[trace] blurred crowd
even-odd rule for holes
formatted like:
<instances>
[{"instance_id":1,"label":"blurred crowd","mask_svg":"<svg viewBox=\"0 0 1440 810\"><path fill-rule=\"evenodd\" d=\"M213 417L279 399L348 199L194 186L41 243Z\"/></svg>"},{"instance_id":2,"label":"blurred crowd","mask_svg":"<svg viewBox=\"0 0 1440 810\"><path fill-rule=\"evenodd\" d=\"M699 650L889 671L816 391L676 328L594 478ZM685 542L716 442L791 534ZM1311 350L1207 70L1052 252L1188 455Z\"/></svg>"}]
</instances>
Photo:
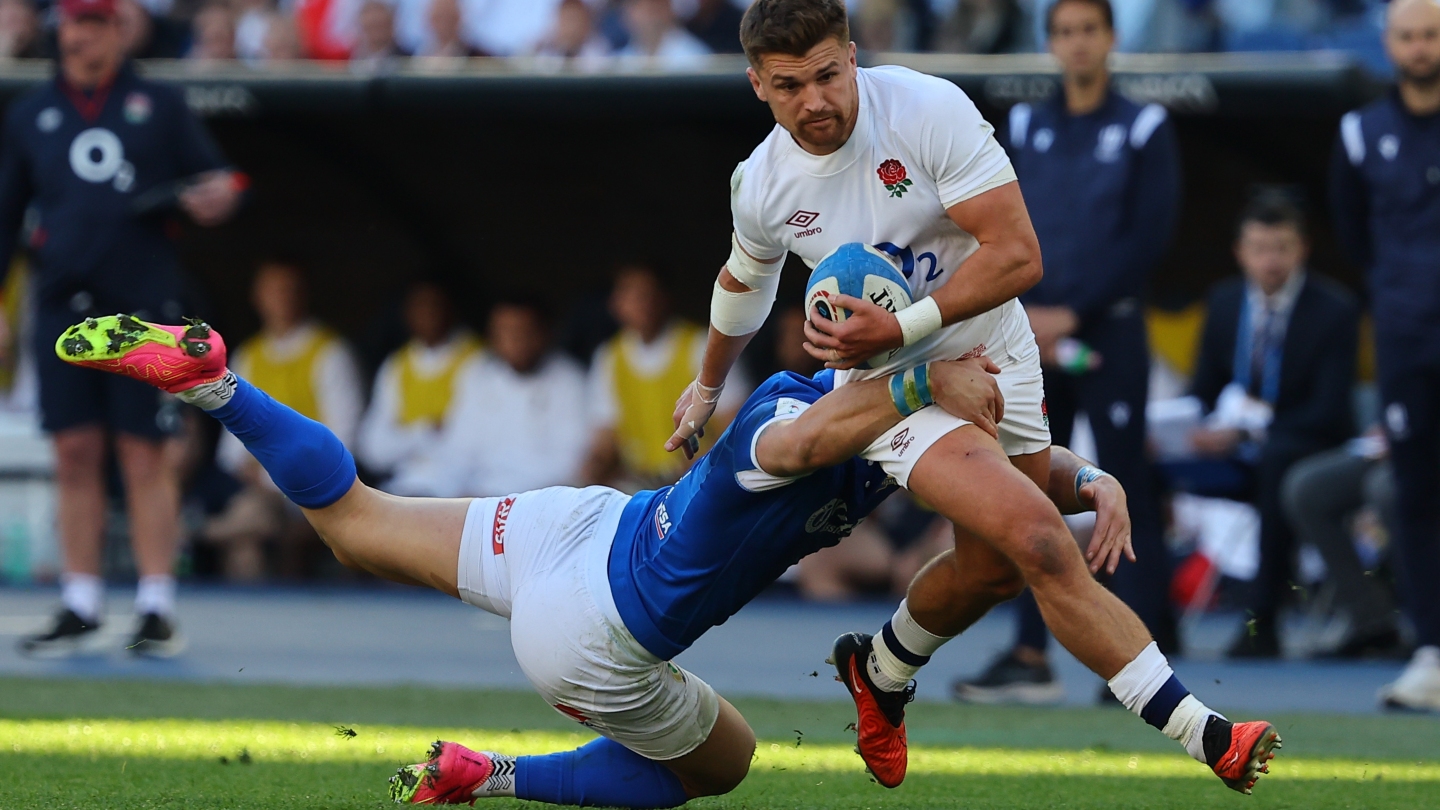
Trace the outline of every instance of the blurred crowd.
<instances>
[{"instance_id":1,"label":"blurred crowd","mask_svg":"<svg viewBox=\"0 0 1440 810\"><path fill-rule=\"evenodd\" d=\"M186 59L200 66L238 62L251 66L305 59L348 64L358 72L384 71L406 63L423 70L456 69L468 57L533 57L541 64L584 70L642 68L679 71L703 65L709 53L739 53L738 26L749 0L118 0L130 54L139 58ZM1115 0L1118 50L1136 52L1292 50L1338 48L1378 54L1377 35L1383 23L1383 0ZM1037 51L1044 44L1044 15L1054 0L849 0L855 41L865 50L989 54ZM0 0L0 59L42 59L53 52L56 11L52 0Z\"/></svg>"}]
</instances>

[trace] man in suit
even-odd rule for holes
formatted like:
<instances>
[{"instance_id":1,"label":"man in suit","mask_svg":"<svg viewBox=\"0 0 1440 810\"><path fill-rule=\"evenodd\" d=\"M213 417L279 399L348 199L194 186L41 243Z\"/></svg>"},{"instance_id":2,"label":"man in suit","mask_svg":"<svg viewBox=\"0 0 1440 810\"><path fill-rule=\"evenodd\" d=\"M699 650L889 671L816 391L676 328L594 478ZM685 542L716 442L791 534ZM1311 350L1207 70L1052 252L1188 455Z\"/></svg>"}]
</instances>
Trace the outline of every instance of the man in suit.
<instances>
[{"instance_id":1,"label":"man in suit","mask_svg":"<svg viewBox=\"0 0 1440 810\"><path fill-rule=\"evenodd\" d=\"M1299 460L1342 443L1355 432L1350 399L1356 367L1358 308L1350 294L1333 282L1305 272L1309 249L1304 215L1296 205L1279 195L1257 196L1243 214L1234 251L1244 277L1222 281L1211 292L1193 391L1213 414L1209 426L1191 436L1196 449L1202 456L1231 459L1249 469L1261 518L1260 565L1250 599L1251 620L1229 651L1232 657L1277 657L1280 651L1276 620L1284 596L1290 589L1294 541L1282 507L1281 486L1286 471Z\"/></svg>"}]
</instances>

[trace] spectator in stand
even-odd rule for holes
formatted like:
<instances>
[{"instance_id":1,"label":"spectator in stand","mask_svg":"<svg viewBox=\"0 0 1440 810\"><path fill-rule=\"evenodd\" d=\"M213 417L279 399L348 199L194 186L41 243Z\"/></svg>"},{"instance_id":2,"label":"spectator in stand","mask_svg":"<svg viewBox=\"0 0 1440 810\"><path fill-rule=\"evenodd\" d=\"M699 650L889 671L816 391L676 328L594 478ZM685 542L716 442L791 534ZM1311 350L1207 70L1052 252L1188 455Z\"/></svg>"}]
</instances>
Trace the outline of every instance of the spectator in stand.
<instances>
[{"instance_id":1,"label":"spectator in stand","mask_svg":"<svg viewBox=\"0 0 1440 810\"><path fill-rule=\"evenodd\" d=\"M706 340L702 327L672 317L670 296L660 275L647 264L624 265L616 275L608 308L622 330L595 352L589 384L589 399L595 432L587 464L587 479L634 491L672 484L689 466L682 454L667 453L663 445L673 431L674 390L683 389L699 372ZM749 393L741 374L732 373L722 397L711 433L717 437Z\"/></svg>"},{"instance_id":2,"label":"spectator in stand","mask_svg":"<svg viewBox=\"0 0 1440 810\"><path fill-rule=\"evenodd\" d=\"M384 490L401 495L432 496L449 491L452 472L442 464L441 437L452 413L460 407L456 395L460 380L471 374L481 358L481 344L468 330L457 327L448 294L434 282L417 284L406 297L403 316L411 339L382 363L374 384L371 403L361 424L356 457L369 469L385 476Z\"/></svg>"},{"instance_id":3,"label":"spectator in stand","mask_svg":"<svg viewBox=\"0 0 1440 810\"><path fill-rule=\"evenodd\" d=\"M444 495L497 496L556 485L573 485L580 481L590 431L584 373L578 364L553 350L549 307L538 299L515 297L497 303L491 313L487 333L489 351L484 359L466 372L458 392L459 403L445 429L442 441L448 454L453 490Z\"/></svg>"},{"instance_id":4,"label":"spectator in stand","mask_svg":"<svg viewBox=\"0 0 1440 810\"><path fill-rule=\"evenodd\" d=\"M518 56L534 53L539 44L553 28L562 0L463 0L465 40L487 55L500 56Z\"/></svg>"},{"instance_id":5,"label":"spectator in stand","mask_svg":"<svg viewBox=\"0 0 1440 810\"><path fill-rule=\"evenodd\" d=\"M237 57L249 63L258 63L264 59L265 51L265 39L271 18L275 13L275 0L237 0L234 7L235 23L235 49Z\"/></svg>"},{"instance_id":6,"label":"spectator in stand","mask_svg":"<svg viewBox=\"0 0 1440 810\"><path fill-rule=\"evenodd\" d=\"M1355 433L1350 397L1355 383L1359 310L1352 296L1339 285L1305 271L1309 248L1305 216L1294 203L1273 191L1257 195L1242 216L1234 252L1244 277L1220 282L1211 292L1192 391L1211 414L1210 423L1190 437L1199 455L1227 460L1251 473L1254 500L1261 518L1260 563L1248 602L1249 621L1227 653L1233 658L1272 658L1280 656L1279 612L1291 589L1294 537L1284 511L1282 484L1288 471L1299 461L1339 445Z\"/></svg>"},{"instance_id":7,"label":"spectator in stand","mask_svg":"<svg viewBox=\"0 0 1440 810\"><path fill-rule=\"evenodd\" d=\"M685 28L708 47L713 53L739 53L743 52L739 39L739 27L745 11L732 0L697 0L695 11L685 22Z\"/></svg>"},{"instance_id":8,"label":"spectator in stand","mask_svg":"<svg viewBox=\"0 0 1440 810\"><path fill-rule=\"evenodd\" d=\"M1310 457L1294 465L1283 482L1282 501L1296 538L1318 550L1325 562L1327 580L1333 585L1335 607L1346 621L1346 635L1330 649L1320 653L1321 657L1347 659L1406 655L1396 620L1397 612L1391 590L1369 571L1357 555L1352 519L1365 506L1379 515L1386 529L1395 526L1392 470L1384 460L1387 453L1383 432L1378 428L1343 447Z\"/></svg>"},{"instance_id":9,"label":"spectator in stand","mask_svg":"<svg viewBox=\"0 0 1440 810\"><path fill-rule=\"evenodd\" d=\"M38 14L31 0L0 0L0 60L11 59L37 59L46 57Z\"/></svg>"},{"instance_id":10,"label":"spectator in stand","mask_svg":"<svg viewBox=\"0 0 1440 810\"><path fill-rule=\"evenodd\" d=\"M236 40L235 19L228 5L218 2L213 2L204 6L196 15L192 23L193 35L192 44L186 58L193 60L213 61L232 60L236 58L235 44Z\"/></svg>"},{"instance_id":11,"label":"spectator in stand","mask_svg":"<svg viewBox=\"0 0 1440 810\"><path fill-rule=\"evenodd\" d=\"M565 65L571 65L586 69L597 69L607 64L611 51L609 41L595 29L595 13L584 0L564 0L558 9L554 26L549 35L537 46L536 55L550 59L561 59Z\"/></svg>"},{"instance_id":12,"label":"spectator in stand","mask_svg":"<svg viewBox=\"0 0 1440 810\"><path fill-rule=\"evenodd\" d=\"M428 31L425 40L416 53L416 58L420 65L432 68L449 67L459 64L458 60L481 55L462 40L463 14L459 0L430 0L427 11Z\"/></svg>"},{"instance_id":13,"label":"spectator in stand","mask_svg":"<svg viewBox=\"0 0 1440 810\"><path fill-rule=\"evenodd\" d=\"M307 288L298 263L274 258L261 264L252 287L252 302L261 322L261 332L233 350L229 367L280 402L329 427L347 446L352 446L363 407L363 393L357 368L350 350L336 333L310 318ZM222 513L204 525L200 539L223 549L225 577L237 581L255 581L266 575L265 546L279 542L279 572L292 578L304 575L322 547L299 511L288 502L237 438L223 432L217 451L217 463L243 485Z\"/></svg>"},{"instance_id":14,"label":"spectator in stand","mask_svg":"<svg viewBox=\"0 0 1440 810\"><path fill-rule=\"evenodd\" d=\"M358 35L350 53L350 67L352 71L364 74L379 73L395 69L406 56L399 48L395 40L394 11L390 5L382 0L367 0L360 7L358 15Z\"/></svg>"},{"instance_id":15,"label":"spectator in stand","mask_svg":"<svg viewBox=\"0 0 1440 810\"><path fill-rule=\"evenodd\" d=\"M135 0L114 0L127 55L134 59L178 59L184 57L189 32L183 23L163 16L157 17Z\"/></svg>"},{"instance_id":16,"label":"spectator in stand","mask_svg":"<svg viewBox=\"0 0 1440 810\"><path fill-rule=\"evenodd\" d=\"M1019 48L1024 27L1024 17L1017 0L958 0L951 15L941 24L936 50L947 52L982 54L1011 53Z\"/></svg>"},{"instance_id":17,"label":"spectator in stand","mask_svg":"<svg viewBox=\"0 0 1440 810\"><path fill-rule=\"evenodd\" d=\"M293 20L299 43L299 51L309 58L327 61L348 61L357 34L360 0L294 0L293 4L288 4L281 14Z\"/></svg>"},{"instance_id":18,"label":"spectator in stand","mask_svg":"<svg viewBox=\"0 0 1440 810\"><path fill-rule=\"evenodd\" d=\"M1048 44L1062 71L1062 90L1043 102L1017 104L1010 112L1009 149L1045 259L1045 278L1022 297L1041 355L1051 434L1056 445L1069 446L1077 414L1085 413L1095 438L1098 464L1123 484L1129 498L1137 563L1123 560L1108 584L1145 623L1164 653L1178 653L1179 641L1167 594L1169 571L1160 508L1145 447L1149 359L1143 303L1151 276L1168 246L1177 220L1181 195L1178 147L1164 107L1132 103L1113 88L1108 63L1116 40L1109 0L1061 0L1049 7ZM1064 696L1047 658L1049 631L1029 592L1018 597L1015 646L978 678L954 685L958 699L989 703L1004 701L1049 702ZM1102 689L1101 702L1113 700L1111 691Z\"/></svg>"},{"instance_id":19,"label":"spectator in stand","mask_svg":"<svg viewBox=\"0 0 1440 810\"><path fill-rule=\"evenodd\" d=\"M1344 117L1333 162L1331 195L1338 233L1358 263L1367 269L1375 323L1380 392L1397 493L1399 520L1396 567L1404 583L1408 611L1417 632L1418 649L1401 677L1380 691L1385 704L1412 709L1440 710L1440 568L1440 364L1440 4L1432 0L1396 0L1389 5L1385 45L1397 71L1397 87L1381 99Z\"/></svg>"},{"instance_id":20,"label":"spectator in stand","mask_svg":"<svg viewBox=\"0 0 1440 810\"><path fill-rule=\"evenodd\" d=\"M273 63L299 60L307 57L297 24L291 16L277 12L270 12L265 25L261 57L262 63Z\"/></svg>"},{"instance_id":21,"label":"spectator in stand","mask_svg":"<svg viewBox=\"0 0 1440 810\"><path fill-rule=\"evenodd\" d=\"M624 0L623 15L630 42L618 53L622 64L631 68L670 70L696 69L704 66L711 50L699 39L679 25L670 0Z\"/></svg>"}]
</instances>

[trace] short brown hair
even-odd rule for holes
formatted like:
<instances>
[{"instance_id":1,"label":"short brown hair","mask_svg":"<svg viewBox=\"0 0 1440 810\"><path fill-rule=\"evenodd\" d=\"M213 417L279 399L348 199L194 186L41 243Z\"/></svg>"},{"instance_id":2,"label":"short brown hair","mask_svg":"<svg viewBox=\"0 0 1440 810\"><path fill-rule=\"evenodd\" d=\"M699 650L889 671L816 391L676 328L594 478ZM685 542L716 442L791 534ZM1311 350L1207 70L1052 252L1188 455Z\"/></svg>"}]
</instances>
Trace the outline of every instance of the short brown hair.
<instances>
[{"instance_id":1,"label":"short brown hair","mask_svg":"<svg viewBox=\"0 0 1440 810\"><path fill-rule=\"evenodd\" d=\"M1047 9L1046 24L1046 35L1053 33L1056 14L1058 9L1066 3L1080 3L1092 6L1100 11L1109 29L1113 32L1115 29L1113 8L1110 0L1057 0Z\"/></svg>"},{"instance_id":2,"label":"short brown hair","mask_svg":"<svg viewBox=\"0 0 1440 810\"><path fill-rule=\"evenodd\" d=\"M756 0L744 14L740 29L740 40L745 53L752 65L759 66L761 58L767 53L778 53L800 57L828 38L837 38L842 44L849 43L848 18L843 0Z\"/></svg>"}]
</instances>

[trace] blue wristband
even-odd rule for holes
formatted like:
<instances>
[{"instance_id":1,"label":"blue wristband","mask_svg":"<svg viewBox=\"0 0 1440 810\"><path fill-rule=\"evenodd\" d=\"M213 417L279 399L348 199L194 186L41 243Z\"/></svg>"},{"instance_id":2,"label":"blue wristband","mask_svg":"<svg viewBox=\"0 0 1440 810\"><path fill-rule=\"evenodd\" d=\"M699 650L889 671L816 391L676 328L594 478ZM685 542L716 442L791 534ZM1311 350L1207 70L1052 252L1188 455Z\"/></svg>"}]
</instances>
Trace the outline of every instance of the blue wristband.
<instances>
[{"instance_id":1,"label":"blue wristband","mask_svg":"<svg viewBox=\"0 0 1440 810\"><path fill-rule=\"evenodd\" d=\"M889 386L892 401L901 417L907 417L934 402L928 379L928 365L923 365L891 376Z\"/></svg>"},{"instance_id":2,"label":"blue wristband","mask_svg":"<svg viewBox=\"0 0 1440 810\"><path fill-rule=\"evenodd\" d=\"M1104 471L1092 466L1087 465L1081 467L1077 472L1075 480L1075 494L1077 502L1083 504L1083 498L1080 492L1081 488L1107 475Z\"/></svg>"}]
</instances>

